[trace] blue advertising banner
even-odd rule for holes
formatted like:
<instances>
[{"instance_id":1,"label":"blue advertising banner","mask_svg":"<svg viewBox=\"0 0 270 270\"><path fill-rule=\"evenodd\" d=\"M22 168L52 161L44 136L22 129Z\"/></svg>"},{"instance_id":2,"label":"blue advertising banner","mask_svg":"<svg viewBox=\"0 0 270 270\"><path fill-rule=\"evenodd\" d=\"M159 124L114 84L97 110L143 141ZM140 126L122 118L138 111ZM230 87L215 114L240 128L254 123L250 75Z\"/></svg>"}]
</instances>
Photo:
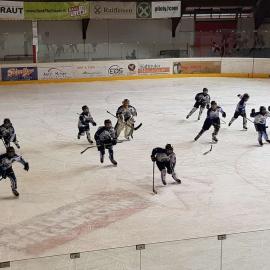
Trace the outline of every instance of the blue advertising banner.
<instances>
[{"instance_id":1,"label":"blue advertising banner","mask_svg":"<svg viewBox=\"0 0 270 270\"><path fill-rule=\"evenodd\" d=\"M36 80L38 79L37 72L37 68L35 67L6 67L1 69L2 77L2 81L19 81L32 80Z\"/></svg>"}]
</instances>

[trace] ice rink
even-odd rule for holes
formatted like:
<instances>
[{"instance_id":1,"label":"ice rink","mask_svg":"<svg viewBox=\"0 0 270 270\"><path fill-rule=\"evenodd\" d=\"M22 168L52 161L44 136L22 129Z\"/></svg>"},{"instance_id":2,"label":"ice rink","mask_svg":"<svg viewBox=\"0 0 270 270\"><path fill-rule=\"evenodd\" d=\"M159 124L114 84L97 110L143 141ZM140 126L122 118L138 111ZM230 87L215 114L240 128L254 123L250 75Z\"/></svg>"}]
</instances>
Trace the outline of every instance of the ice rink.
<instances>
[{"instance_id":1,"label":"ice rink","mask_svg":"<svg viewBox=\"0 0 270 270\"><path fill-rule=\"evenodd\" d=\"M192 141L201 128L205 117L205 111L200 121L196 121L198 111L186 121L185 117L194 104L194 96L206 86L213 101L215 99L227 114L226 122L228 123L234 112L238 99L237 94L250 93L250 99L247 106L248 115L252 109L270 105L270 81L260 79L198 78L181 78L173 79L97 82L91 83L38 84L10 86L0 86L0 120L10 118L14 125L21 147L18 151L30 164L29 172L24 171L21 164L13 164L18 180L19 198L15 198L11 193L9 180L0 181L0 261L106 248L227 233L270 228L270 162L270 145L258 146L257 137L253 124L248 121L248 131L242 131L242 119L236 120L230 128L227 124L222 124L218 137L219 141L208 155L203 155L210 147L212 129L204 134L197 142ZM132 105L137 108L138 114L136 125L142 122L143 126L134 133L134 139L115 146L115 159L119 162L117 167L111 166L107 153L104 164L100 164L98 151L94 147L81 156L80 152L89 145L85 137L77 140L77 121L82 105L88 105L93 116L98 125L103 125L104 119L109 118L115 123L115 119L106 113L106 109L114 113L124 98L130 99ZM157 168L155 173L158 195L152 194L152 163L150 157L152 149L157 146L164 147L166 143L172 143L177 157L176 170L182 181L181 185L174 184L173 179L167 175L168 186L162 186ZM92 136L98 127L92 127ZM1 143L0 150L4 153L4 148Z\"/></svg>"}]
</instances>

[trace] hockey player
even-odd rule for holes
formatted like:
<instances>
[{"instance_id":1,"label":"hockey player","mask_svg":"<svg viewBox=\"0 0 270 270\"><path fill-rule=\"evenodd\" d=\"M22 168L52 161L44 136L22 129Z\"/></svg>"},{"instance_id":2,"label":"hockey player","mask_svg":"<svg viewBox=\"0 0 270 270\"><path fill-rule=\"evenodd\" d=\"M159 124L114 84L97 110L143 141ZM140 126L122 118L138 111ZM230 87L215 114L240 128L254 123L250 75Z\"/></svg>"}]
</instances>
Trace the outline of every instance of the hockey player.
<instances>
[{"instance_id":1,"label":"hockey player","mask_svg":"<svg viewBox=\"0 0 270 270\"><path fill-rule=\"evenodd\" d=\"M93 142L91 139L90 131L90 127L89 123L90 123L94 126L96 126L96 122L93 119L93 118L90 113L89 110L88 106L84 105L83 107L82 105L82 112L79 117L78 126L79 131L78 134L77 138L80 139L80 137L86 133L87 139L90 144L94 143Z\"/></svg>"},{"instance_id":2,"label":"hockey player","mask_svg":"<svg viewBox=\"0 0 270 270\"><path fill-rule=\"evenodd\" d=\"M195 96L195 101L196 101L193 108L192 109L186 117L187 120L198 108L200 108L198 118L199 121L204 109L206 108L209 109L210 97L208 93L208 89L207 88L203 88L203 92L199 93Z\"/></svg>"},{"instance_id":3,"label":"hockey player","mask_svg":"<svg viewBox=\"0 0 270 270\"><path fill-rule=\"evenodd\" d=\"M125 131L124 135L126 139L129 139L130 135L131 137L134 129L134 124L135 122L134 117L138 116L137 115L137 112L135 108L134 107L130 105L130 101L128 99L124 99L121 106L118 109L116 113L116 116L118 119L117 123L115 127L116 133L116 137L118 138L122 130L125 129Z\"/></svg>"},{"instance_id":4,"label":"hockey player","mask_svg":"<svg viewBox=\"0 0 270 270\"><path fill-rule=\"evenodd\" d=\"M10 120L11 119L5 118L7 119L4 119L3 123L0 127L0 139L2 139L4 144L6 148L10 146L11 142L15 144L18 149L20 148L20 146L17 140L17 139L16 135L15 130Z\"/></svg>"},{"instance_id":5,"label":"hockey player","mask_svg":"<svg viewBox=\"0 0 270 270\"><path fill-rule=\"evenodd\" d=\"M163 184L166 185L166 173L171 174L173 179L178 183L181 183L181 180L179 179L178 178L174 169L175 169L176 161L176 156L170 143L165 146L165 150L164 148L157 147L152 150L151 159L154 163L155 162L161 173L161 179Z\"/></svg>"},{"instance_id":6,"label":"hockey player","mask_svg":"<svg viewBox=\"0 0 270 270\"><path fill-rule=\"evenodd\" d=\"M254 117L254 122L255 128L258 133L258 141L260 146L263 146L263 143L262 138L264 138L269 144L270 142L269 138L268 140L268 135L266 129L266 120L269 116L270 118L270 105L268 108L268 112L264 106L261 106L259 110L259 112L255 112L255 109L252 109L250 116L253 117Z\"/></svg>"},{"instance_id":7,"label":"hockey player","mask_svg":"<svg viewBox=\"0 0 270 270\"><path fill-rule=\"evenodd\" d=\"M208 110L207 113L207 117L205 121L201 130L195 138L194 140L197 141L203 133L207 130L213 125L214 129L214 131L212 134L212 138L213 142L218 142L217 135L219 131L220 127L220 121L219 114L220 112L225 119L226 115L226 114L221 107L217 106L217 103L214 101L211 102L211 106Z\"/></svg>"},{"instance_id":8,"label":"hockey player","mask_svg":"<svg viewBox=\"0 0 270 270\"><path fill-rule=\"evenodd\" d=\"M19 192L17 190L17 180L14 172L12 167L12 163L16 161L19 162L24 165L24 170L28 171L29 169L29 165L22 157L17 155L13 147L7 147L6 152L5 154L0 155L0 177L3 179L9 178L11 182L11 187L12 191L15 196L19 196Z\"/></svg>"},{"instance_id":9,"label":"hockey player","mask_svg":"<svg viewBox=\"0 0 270 270\"><path fill-rule=\"evenodd\" d=\"M108 119L104 121L104 126L98 128L97 132L95 133L95 137L97 148L100 153L100 162L103 163L104 161L105 149L108 149L109 154L109 158L112 164L116 166L118 164L117 163L114 159L114 157L113 146L116 145L117 141L114 128L112 126L111 120Z\"/></svg>"},{"instance_id":10,"label":"hockey player","mask_svg":"<svg viewBox=\"0 0 270 270\"><path fill-rule=\"evenodd\" d=\"M237 96L241 99L240 100L237 105L234 115L230 121L228 125L229 125L230 127L234 120L235 120L240 116L244 117L243 118L243 129L246 130L247 130L247 125L246 110L246 104L249 99L249 95L246 93L242 95L238 94Z\"/></svg>"}]
</instances>

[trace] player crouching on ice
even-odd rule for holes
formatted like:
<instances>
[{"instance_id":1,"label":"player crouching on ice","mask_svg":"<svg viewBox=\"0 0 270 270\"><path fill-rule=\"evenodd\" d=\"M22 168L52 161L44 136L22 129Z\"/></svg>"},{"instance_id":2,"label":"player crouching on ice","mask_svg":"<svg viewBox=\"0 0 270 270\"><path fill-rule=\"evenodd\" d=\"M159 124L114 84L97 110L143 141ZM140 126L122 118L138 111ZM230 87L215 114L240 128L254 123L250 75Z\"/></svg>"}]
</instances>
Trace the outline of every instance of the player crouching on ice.
<instances>
[{"instance_id":1,"label":"player crouching on ice","mask_svg":"<svg viewBox=\"0 0 270 270\"><path fill-rule=\"evenodd\" d=\"M93 119L93 118L90 113L89 110L88 106L84 105L83 107L82 105L82 112L79 117L78 126L79 131L78 134L77 138L80 139L80 137L86 133L87 139L90 144L94 143L93 142L91 139L90 131L90 127L89 123L90 123L94 126L96 126L96 122Z\"/></svg>"},{"instance_id":2,"label":"player crouching on ice","mask_svg":"<svg viewBox=\"0 0 270 270\"><path fill-rule=\"evenodd\" d=\"M176 156L170 143L165 146L165 150L164 148L157 147L152 150L151 159L154 163L155 162L161 173L161 179L163 184L167 186L166 179L166 173L171 174L173 179L178 183L181 183L181 180L177 178L177 176L175 170L176 160Z\"/></svg>"},{"instance_id":3,"label":"player crouching on ice","mask_svg":"<svg viewBox=\"0 0 270 270\"><path fill-rule=\"evenodd\" d=\"M239 103L237 105L234 115L230 121L228 125L230 127L234 120L235 120L240 116L244 117L243 118L243 129L246 130L247 130L247 125L246 110L246 104L249 99L249 95L246 93L242 95L239 94L237 95L240 99Z\"/></svg>"},{"instance_id":4,"label":"player crouching on ice","mask_svg":"<svg viewBox=\"0 0 270 270\"><path fill-rule=\"evenodd\" d=\"M211 106L208 110L207 113L207 117L200 132L198 134L194 139L196 142L204 132L208 130L213 124L214 130L214 131L212 134L212 138L213 142L218 142L217 135L219 131L220 127L220 122L219 113L222 113L222 117L226 118L226 114L221 107L217 106L217 103L214 101L211 102Z\"/></svg>"},{"instance_id":5,"label":"player crouching on ice","mask_svg":"<svg viewBox=\"0 0 270 270\"><path fill-rule=\"evenodd\" d=\"M117 163L114 159L114 157L113 146L117 144L117 141L114 128L112 126L111 120L108 119L104 121L104 126L98 128L97 132L95 133L95 137L97 148L100 153L100 162L103 163L104 161L105 149L108 149L109 154L109 158L112 164L116 166L118 164Z\"/></svg>"},{"instance_id":6,"label":"player crouching on ice","mask_svg":"<svg viewBox=\"0 0 270 270\"><path fill-rule=\"evenodd\" d=\"M259 110L259 112L255 112L255 109L252 109L250 116L254 118L254 124L255 128L258 133L258 141L261 147L263 144L262 138L264 138L269 144L270 142L269 138L268 140L268 135L266 129L266 120L269 116L270 118L270 105L267 112L266 107L262 106L261 106Z\"/></svg>"},{"instance_id":7,"label":"player crouching on ice","mask_svg":"<svg viewBox=\"0 0 270 270\"><path fill-rule=\"evenodd\" d=\"M2 139L4 144L6 148L10 146L11 142L12 142L17 146L15 147L20 148L20 146L17 140L15 130L10 120L11 119L6 118L3 122L3 125L0 126L0 139Z\"/></svg>"},{"instance_id":8,"label":"player crouching on ice","mask_svg":"<svg viewBox=\"0 0 270 270\"><path fill-rule=\"evenodd\" d=\"M130 105L130 101L128 99L124 99L121 106L117 109L116 116L118 119L117 123L115 127L116 133L116 137L118 138L122 130L125 129L125 131L124 135L126 139L129 139L130 135L131 137L134 129L134 124L135 122L134 117L137 116L137 112L135 108L134 107Z\"/></svg>"},{"instance_id":9,"label":"player crouching on ice","mask_svg":"<svg viewBox=\"0 0 270 270\"><path fill-rule=\"evenodd\" d=\"M15 196L19 196L19 192L17 190L17 180L14 172L12 167L12 163L16 161L19 162L24 165L24 170L28 171L29 169L29 165L22 157L17 155L13 147L7 147L6 152L5 154L0 155L0 177L2 177L2 179L6 179L7 176L10 179L11 183L11 187L12 191Z\"/></svg>"},{"instance_id":10,"label":"player crouching on ice","mask_svg":"<svg viewBox=\"0 0 270 270\"><path fill-rule=\"evenodd\" d=\"M190 112L186 117L187 120L198 108L200 108L198 118L199 121L201 116L201 115L203 111L205 108L209 109L210 97L208 93L208 89L207 88L203 88L203 92L196 94L195 99L196 102L195 102L194 106Z\"/></svg>"}]
</instances>

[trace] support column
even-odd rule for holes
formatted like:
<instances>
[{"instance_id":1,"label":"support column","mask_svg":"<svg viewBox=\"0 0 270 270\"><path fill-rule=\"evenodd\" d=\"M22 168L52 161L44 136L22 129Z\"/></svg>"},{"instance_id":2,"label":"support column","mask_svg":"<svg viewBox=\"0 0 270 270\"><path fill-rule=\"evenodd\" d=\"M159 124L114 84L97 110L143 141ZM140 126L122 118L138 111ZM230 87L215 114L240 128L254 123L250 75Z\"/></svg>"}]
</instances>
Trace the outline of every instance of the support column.
<instances>
[{"instance_id":1,"label":"support column","mask_svg":"<svg viewBox=\"0 0 270 270\"><path fill-rule=\"evenodd\" d=\"M33 59L33 63L37 63L38 61L38 22L36 21L32 21L32 47Z\"/></svg>"}]
</instances>

